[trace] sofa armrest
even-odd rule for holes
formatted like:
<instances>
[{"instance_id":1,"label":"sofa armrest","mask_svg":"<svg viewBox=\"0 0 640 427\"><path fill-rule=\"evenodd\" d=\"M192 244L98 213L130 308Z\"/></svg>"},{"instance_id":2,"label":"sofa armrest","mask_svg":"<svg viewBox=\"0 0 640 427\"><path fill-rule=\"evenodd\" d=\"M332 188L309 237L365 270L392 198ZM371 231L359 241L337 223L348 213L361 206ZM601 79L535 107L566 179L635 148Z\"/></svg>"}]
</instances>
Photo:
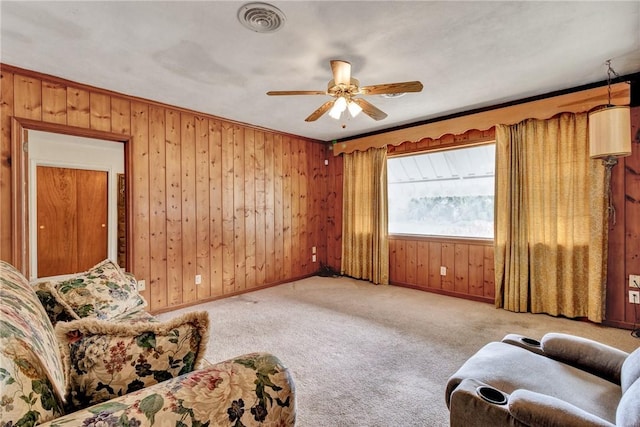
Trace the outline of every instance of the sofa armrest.
<instances>
[{"instance_id":1,"label":"sofa armrest","mask_svg":"<svg viewBox=\"0 0 640 427\"><path fill-rule=\"evenodd\" d=\"M506 404L495 404L485 400L478 394L478 388L483 387L491 387L483 382L475 379L468 378L462 380L451 393L448 402L450 413L450 427L488 426L501 427L499 426L522 427L524 424L517 422L510 416L508 408ZM508 399L508 395L503 393L505 399Z\"/></svg>"},{"instance_id":2,"label":"sofa armrest","mask_svg":"<svg viewBox=\"0 0 640 427\"><path fill-rule=\"evenodd\" d=\"M564 427L615 427L611 423L595 415L589 413L565 401L549 396L523 389L518 389L508 394L476 379L463 379L451 394L450 403L450 427L482 426L489 425L496 427L502 426L519 427L527 426Z\"/></svg>"},{"instance_id":3,"label":"sofa armrest","mask_svg":"<svg viewBox=\"0 0 640 427\"><path fill-rule=\"evenodd\" d=\"M573 366L601 377L616 384L620 384L621 378L620 378L622 366L629 354L623 351L607 345L588 339L571 335L559 333L548 333L541 339L541 346L545 355L554 359Z\"/></svg>"},{"instance_id":4,"label":"sofa armrest","mask_svg":"<svg viewBox=\"0 0 640 427\"><path fill-rule=\"evenodd\" d=\"M514 391L509 397L508 408L513 417L524 424L530 426L565 427L614 427L614 425L565 401L546 395L522 389Z\"/></svg>"},{"instance_id":5,"label":"sofa armrest","mask_svg":"<svg viewBox=\"0 0 640 427\"><path fill-rule=\"evenodd\" d=\"M508 334L500 341L502 342L517 346L523 348L537 354L545 355L542 349L540 341L537 340L524 335L516 334Z\"/></svg>"},{"instance_id":6,"label":"sofa armrest","mask_svg":"<svg viewBox=\"0 0 640 427\"><path fill-rule=\"evenodd\" d=\"M193 425L228 426L240 425L249 426L267 425L295 426L296 409L294 384L288 370L275 356L265 353L253 353L215 364L211 366L90 407L51 421L42 426L96 425L143 426L176 426Z\"/></svg>"}]
</instances>

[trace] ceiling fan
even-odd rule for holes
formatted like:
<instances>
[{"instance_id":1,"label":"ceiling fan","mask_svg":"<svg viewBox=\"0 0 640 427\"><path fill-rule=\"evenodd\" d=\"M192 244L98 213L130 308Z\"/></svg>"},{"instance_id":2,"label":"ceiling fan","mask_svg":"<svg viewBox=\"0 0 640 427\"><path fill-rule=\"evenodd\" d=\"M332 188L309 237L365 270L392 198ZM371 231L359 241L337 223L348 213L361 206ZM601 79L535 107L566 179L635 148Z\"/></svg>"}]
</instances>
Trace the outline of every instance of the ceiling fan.
<instances>
[{"instance_id":1,"label":"ceiling fan","mask_svg":"<svg viewBox=\"0 0 640 427\"><path fill-rule=\"evenodd\" d=\"M381 120L387 117L385 113L363 98L355 97L359 95L367 95L400 94L408 92L420 92L423 88L422 82L414 81L363 86L359 86L359 81L351 76L351 63L340 60L330 60L333 78L329 83L326 91L268 91L267 95L275 96L284 95L329 95L335 98L326 102L305 119L308 123L316 120L328 111L331 117L338 119L347 108L353 117L362 111L375 120Z\"/></svg>"}]
</instances>

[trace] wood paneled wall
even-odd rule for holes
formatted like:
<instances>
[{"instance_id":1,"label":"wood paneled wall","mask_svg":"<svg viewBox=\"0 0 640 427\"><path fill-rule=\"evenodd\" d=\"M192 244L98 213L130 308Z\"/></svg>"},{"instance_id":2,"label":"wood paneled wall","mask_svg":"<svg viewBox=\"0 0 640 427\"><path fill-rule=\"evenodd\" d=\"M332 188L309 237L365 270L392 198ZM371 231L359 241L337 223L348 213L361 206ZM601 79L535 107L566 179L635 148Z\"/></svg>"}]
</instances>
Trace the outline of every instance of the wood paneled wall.
<instances>
[{"instance_id":1,"label":"wood paneled wall","mask_svg":"<svg viewBox=\"0 0 640 427\"><path fill-rule=\"evenodd\" d=\"M640 305L629 303L628 294L628 278L630 274L640 274L640 106L631 108L631 121L632 155L620 159L618 164L612 169L612 190L616 221L609 224L609 241L607 286L606 299L606 323L612 325L631 329L640 324ZM631 82L636 86L639 82Z\"/></svg>"},{"instance_id":2,"label":"wood paneled wall","mask_svg":"<svg viewBox=\"0 0 640 427\"><path fill-rule=\"evenodd\" d=\"M215 117L82 85L29 71L1 65L0 117L1 127L0 152L0 258L11 262L11 116L131 136L130 183L132 208L132 272L148 284L144 294L154 312L263 287L311 275L327 262L326 204L327 198L328 148L314 141L223 120ZM317 253L317 263L311 261L313 245ZM195 285L196 274L202 275L202 284ZM330 195L332 206L339 195L335 192Z\"/></svg>"},{"instance_id":3,"label":"wood paneled wall","mask_svg":"<svg viewBox=\"0 0 640 427\"><path fill-rule=\"evenodd\" d=\"M493 303L495 295L493 241L473 242L440 238L433 238L418 236L391 236L389 240L390 268L389 277L392 284L419 289L486 302ZM447 274L441 275L441 267L445 267Z\"/></svg>"}]
</instances>

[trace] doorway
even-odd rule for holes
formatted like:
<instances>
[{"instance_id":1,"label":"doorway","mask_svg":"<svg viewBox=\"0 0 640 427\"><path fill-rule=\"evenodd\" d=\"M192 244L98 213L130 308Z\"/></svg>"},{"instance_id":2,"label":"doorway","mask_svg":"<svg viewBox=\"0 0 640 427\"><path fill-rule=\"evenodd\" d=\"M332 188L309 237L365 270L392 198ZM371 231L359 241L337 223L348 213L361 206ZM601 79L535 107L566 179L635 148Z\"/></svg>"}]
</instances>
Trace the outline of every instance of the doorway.
<instances>
[{"instance_id":1,"label":"doorway","mask_svg":"<svg viewBox=\"0 0 640 427\"><path fill-rule=\"evenodd\" d=\"M28 142L29 166L29 190L30 280L73 274L87 270L104 259L118 260L118 228L119 179L124 173L124 144L106 140L30 130Z\"/></svg>"}]
</instances>

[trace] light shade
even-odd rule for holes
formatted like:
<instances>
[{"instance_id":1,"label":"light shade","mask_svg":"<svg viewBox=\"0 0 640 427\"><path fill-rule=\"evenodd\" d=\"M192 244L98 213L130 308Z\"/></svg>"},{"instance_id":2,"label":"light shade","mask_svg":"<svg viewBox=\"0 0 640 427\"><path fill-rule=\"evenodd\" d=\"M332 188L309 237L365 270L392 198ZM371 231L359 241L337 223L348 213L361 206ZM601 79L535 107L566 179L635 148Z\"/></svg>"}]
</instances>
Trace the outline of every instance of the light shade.
<instances>
[{"instance_id":1,"label":"light shade","mask_svg":"<svg viewBox=\"0 0 640 427\"><path fill-rule=\"evenodd\" d=\"M355 118L362 110L362 108L358 104L353 101L349 101L348 105L347 107L351 115L351 116Z\"/></svg>"},{"instance_id":2,"label":"light shade","mask_svg":"<svg viewBox=\"0 0 640 427\"><path fill-rule=\"evenodd\" d=\"M329 114L332 118L337 119L335 120L340 119L342 113L347 107L347 101L344 97L340 96L335 101L333 106L329 112Z\"/></svg>"},{"instance_id":3,"label":"light shade","mask_svg":"<svg viewBox=\"0 0 640 427\"><path fill-rule=\"evenodd\" d=\"M626 106L608 106L589 113L589 132L590 158L621 157L631 155L630 107Z\"/></svg>"}]
</instances>

